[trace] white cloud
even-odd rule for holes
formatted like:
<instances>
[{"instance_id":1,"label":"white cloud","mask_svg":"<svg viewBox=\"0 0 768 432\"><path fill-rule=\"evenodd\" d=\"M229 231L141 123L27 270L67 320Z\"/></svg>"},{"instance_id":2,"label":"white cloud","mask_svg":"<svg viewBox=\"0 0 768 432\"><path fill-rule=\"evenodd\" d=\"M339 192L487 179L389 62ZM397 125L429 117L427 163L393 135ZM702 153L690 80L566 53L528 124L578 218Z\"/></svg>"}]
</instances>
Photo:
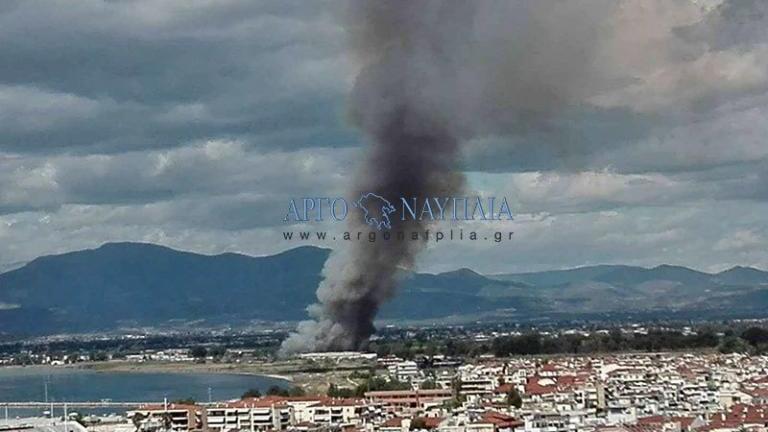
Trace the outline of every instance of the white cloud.
<instances>
[{"instance_id":1,"label":"white cloud","mask_svg":"<svg viewBox=\"0 0 768 432\"><path fill-rule=\"evenodd\" d=\"M272 200L309 193L318 194L339 194L344 192L344 173L352 169L358 151L351 149L330 149L259 152L237 141L212 140L170 150L102 155L38 157L15 158L0 162L0 177L4 185L0 192L0 210L4 207L11 211L30 210L70 203L100 205L131 203L146 204L184 199L213 200L218 196L250 195Z\"/></svg>"},{"instance_id":2,"label":"white cloud","mask_svg":"<svg viewBox=\"0 0 768 432\"><path fill-rule=\"evenodd\" d=\"M731 252L736 251L742 251L750 249L755 249L763 247L765 243L765 239L758 233L756 233L748 229L740 229L728 234L716 242L713 248L718 251L727 251Z\"/></svg>"},{"instance_id":3,"label":"white cloud","mask_svg":"<svg viewBox=\"0 0 768 432\"><path fill-rule=\"evenodd\" d=\"M17 131L24 132L45 130L75 121L83 121L94 117L99 109L103 108L100 103L94 100L73 94L57 92L46 91L33 87L0 85L0 122L6 131Z\"/></svg>"},{"instance_id":4,"label":"white cloud","mask_svg":"<svg viewBox=\"0 0 768 432\"><path fill-rule=\"evenodd\" d=\"M706 52L694 60L663 65L656 70L651 71L637 82L616 90L597 95L592 100L597 106L610 108L627 107L642 112L655 112L667 110L698 109L700 104L715 105L722 99L728 100L735 95L743 95L753 91L765 90L768 85L768 45L762 45L749 52L729 51Z\"/></svg>"}]
</instances>

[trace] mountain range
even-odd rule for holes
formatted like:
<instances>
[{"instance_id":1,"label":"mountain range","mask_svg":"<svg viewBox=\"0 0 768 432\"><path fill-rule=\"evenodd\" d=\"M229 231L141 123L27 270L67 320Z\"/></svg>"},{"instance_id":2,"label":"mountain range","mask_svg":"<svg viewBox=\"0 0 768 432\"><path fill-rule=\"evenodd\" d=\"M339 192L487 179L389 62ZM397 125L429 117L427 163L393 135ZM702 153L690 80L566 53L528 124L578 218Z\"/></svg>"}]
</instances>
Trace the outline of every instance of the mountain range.
<instances>
[{"instance_id":1,"label":"mountain range","mask_svg":"<svg viewBox=\"0 0 768 432\"><path fill-rule=\"evenodd\" d=\"M254 257L231 253L211 256L179 251L157 245L138 243L108 243L99 248L41 257L13 270L0 274L0 334L22 335L96 331L140 326L237 325L306 319L306 306L314 302L322 268L331 250L308 246L296 248L272 256ZM768 305L768 272L748 267L735 267L720 273L710 274L683 267L666 265L650 268L619 265L601 265L566 270L490 275L483 275L466 268L437 274L402 272L400 293L382 309L379 319L390 320L535 319L546 317L573 317L611 314L654 313L669 316L700 316L730 314L764 314Z\"/></svg>"}]
</instances>

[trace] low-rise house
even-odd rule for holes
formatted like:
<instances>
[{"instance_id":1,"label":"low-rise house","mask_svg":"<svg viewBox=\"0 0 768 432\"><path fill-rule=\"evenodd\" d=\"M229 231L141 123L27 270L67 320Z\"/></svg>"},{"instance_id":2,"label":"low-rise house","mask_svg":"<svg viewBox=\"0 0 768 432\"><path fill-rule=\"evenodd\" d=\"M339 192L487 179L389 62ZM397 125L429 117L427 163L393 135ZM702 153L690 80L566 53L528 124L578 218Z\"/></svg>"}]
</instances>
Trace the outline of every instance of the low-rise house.
<instances>
[{"instance_id":1,"label":"low-rise house","mask_svg":"<svg viewBox=\"0 0 768 432\"><path fill-rule=\"evenodd\" d=\"M203 425L203 411L201 407L197 405L168 403L156 404L142 405L133 410L127 412L126 416L132 419L139 430L149 432L163 430L170 430L179 432L183 432L202 429Z\"/></svg>"},{"instance_id":2,"label":"low-rise house","mask_svg":"<svg viewBox=\"0 0 768 432\"><path fill-rule=\"evenodd\" d=\"M413 361L402 361L391 365L388 368L389 374L398 381L405 382L410 382L419 379L421 375L420 374L417 363Z\"/></svg>"},{"instance_id":3,"label":"low-rise house","mask_svg":"<svg viewBox=\"0 0 768 432\"><path fill-rule=\"evenodd\" d=\"M353 426L358 427L369 423L380 416L380 412L373 403L369 403L362 399L334 399L328 398L316 404L307 407L311 414L312 423L321 425L346 427Z\"/></svg>"},{"instance_id":4,"label":"low-rise house","mask_svg":"<svg viewBox=\"0 0 768 432\"><path fill-rule=\"evenodd\" d=\"M451 389L426 389L424 390L408 390L376 391L366 392L365 397L373 402L381 404L384 411L396 415L409 415L417 413L436 405L440 405L447 401L452 399L454 395Z\"/></svg>"}]
</instances>

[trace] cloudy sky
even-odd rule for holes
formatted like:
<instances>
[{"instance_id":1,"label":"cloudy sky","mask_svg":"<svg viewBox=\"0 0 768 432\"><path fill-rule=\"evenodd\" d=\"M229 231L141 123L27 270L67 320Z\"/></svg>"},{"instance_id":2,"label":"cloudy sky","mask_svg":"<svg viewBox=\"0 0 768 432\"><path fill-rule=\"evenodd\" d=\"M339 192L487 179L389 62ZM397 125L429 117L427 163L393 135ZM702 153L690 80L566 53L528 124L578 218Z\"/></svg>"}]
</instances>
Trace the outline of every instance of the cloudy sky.
<instances>
[{"instance_id":1,"label":"cloudy sky","mask_svg":"<svg viewBox=\"0 0 768 432\"><path fill-rule=\"evenodd\" d=\"M203 253L238 252L261 256L299 245L282 240L283 230L304 228L282 223L290 197L345 195L353 174L365 156L366 140L351 123L346 104L365 55L350 55L349 18L342 1L21 1L0 2L0 269L8 269L41 255L95 247L109 241L145 241ZM768 269L768 3L764 0L614 0L567 2L507 2L506 16L479 10L473 28L520 27L499 64L500 95L519 95L544 76L558 108L532 106L511 97L508 102L519 112L547 112L502 128L480 128L463 142L460 166L468 178L467 193L508 197L517 220L496 226L464 224L463 228L514 230L513 242L456 242L431 245L420 258L421 270L438 271L467 266L484 272L524 271L604 263L645 265L678 264L715 272L739 264ZM494 107L469 104L467 109L492 115Z\"/></svg>"}]
</instances>

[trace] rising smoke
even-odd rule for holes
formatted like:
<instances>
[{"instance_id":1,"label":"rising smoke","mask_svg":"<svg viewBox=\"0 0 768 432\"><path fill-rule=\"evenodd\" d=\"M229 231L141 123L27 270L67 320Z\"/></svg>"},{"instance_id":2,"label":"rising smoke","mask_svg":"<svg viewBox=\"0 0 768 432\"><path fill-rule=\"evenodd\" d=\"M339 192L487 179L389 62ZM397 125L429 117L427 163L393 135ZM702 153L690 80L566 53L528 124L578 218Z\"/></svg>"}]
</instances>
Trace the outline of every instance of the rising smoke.
<instances>
[{"instance_id":1,"label":"rising smoke","mask_svg":"<svg viewBox=\"0 0 768 432\"><path fill-rule=\"evenodd\" d=\"M530 129L550 129L552 114L586 98L595 87L603 85L594 59L604 37L615 30L605 24L622 3L614 0L569 2L553 0L517 1L411 0L365 1L350 2L346 24L354 55L361 67L350 100L351 119L371 144L367 159L354 180L350 196L372 191L396 203L399 197L451 196L462 190L463 176L458 168L462 144L479 137L527 133ZM398 272L413 268L415 256L423 246L422 242L402 241L351 242L346 250L334 251L323 271L324 279L317 291L318 303L309 308L314 321L306 321L283 343L282 353L360 349L374 332L374 320L381 305L395 294ZM397 221L393 228L407 231L424 228L421 221ZM369 230L361 219L351 219L349 230L353 232Z\"/></svg>"}]
</instances>

